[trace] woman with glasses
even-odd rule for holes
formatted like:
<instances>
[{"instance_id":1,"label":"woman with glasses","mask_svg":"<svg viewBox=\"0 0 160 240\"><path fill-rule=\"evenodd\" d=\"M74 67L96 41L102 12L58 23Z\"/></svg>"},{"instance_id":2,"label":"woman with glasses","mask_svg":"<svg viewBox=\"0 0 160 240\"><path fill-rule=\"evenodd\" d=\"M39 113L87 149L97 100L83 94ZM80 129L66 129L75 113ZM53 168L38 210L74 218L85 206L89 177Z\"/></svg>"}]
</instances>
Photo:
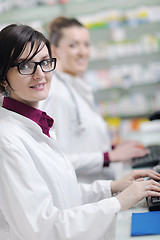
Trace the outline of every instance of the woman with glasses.
<instances>
[{"instance_id":1,"label":"woman with glasses","mask_svg":"<svg viewBox=\"0 0 160 240\"><path fill-rule=\"evenodd\" d=\"M65 240L79 240L84 239L91 240L114 239L114 229L113 224L118 211L129 208L145 197L151 195L156 196L160 196L160 188L158 182L151 180L142 182L140 177L149 176L160 181L160 175L154 171L148 170L142 170L133 172L121 179L116 181L97 181L91 185L78 185L74 170L68 159L60 150L56 142L54 131L49 131L55 121L45 113L38 109L38 102L47 98L52 78L52 72L55 68L56 63L56 59L51 57L51 52L50 45L47 39L39 32L26 25L18 25L14 24L8 26L1 30L0 35L0 91L4 96L3 104L0 108L0 239L7 240ZM123 191L113 198L112 194ZM135 181L138 177L139 181Z\"/></svg>"},{"instance_id":2,"label":"woman with glasses","mask_svg":"<svg viewBox=\"0 0 160 240\"><path fill-rule=\"evenodd\" d=\"M90 88L83 79L83 74L86 69L87 68L90 54L90 42L89 31L80 22L75 19L64 17L59 17L50 22L50 41L52 45L52 50L57 59L57 67L53 77L53 84L48 98L39 104L41 108L48 112L49 115L55 119L56 131L57 139L61 148L69 157L76 171L79 182L83 182L90 183L97 179L109 179L113 178L115 174L112 167L114 162L125 161L135 157L145 156L149 151L137 143L132 141L123 143L113 147L110 140L109 133L106 122L102 118L96 110L92 93Z\"/></svg>"}]
</instances>

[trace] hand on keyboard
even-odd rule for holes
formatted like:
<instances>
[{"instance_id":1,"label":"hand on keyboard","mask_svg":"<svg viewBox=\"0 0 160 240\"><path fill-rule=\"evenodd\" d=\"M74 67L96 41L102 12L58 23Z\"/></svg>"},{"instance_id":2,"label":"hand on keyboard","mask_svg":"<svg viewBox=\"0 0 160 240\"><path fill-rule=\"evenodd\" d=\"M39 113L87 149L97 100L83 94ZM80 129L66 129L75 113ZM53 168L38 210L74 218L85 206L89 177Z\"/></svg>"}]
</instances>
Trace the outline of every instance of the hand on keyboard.
<instances>
[{"instance_id":1,"label":"hand on keyboard","mask_svg":"<svg viewBox=\"0 0 160 240\"><path fill-rule=\"evenodd\" d=\"M142 157L134 158L132 160L132 167L135 168L151 167L157 165L159 162L160 164L160 145L153 145L148 147L148 148L150 151L150 153L149 154Z\"/></svg>"},{"instance_id":2,"label":"hand on keyboard","mask_svg":"<svg viewBox=\"0 0 160 240\"><path fill-rule=\"evenodd\" d=\"M160 211L160 197L156 196L156 197L151 196L147 198L146 197L147 203L147 204L149 211ZM158 165L154 167L153 170L158 171L156 172L160 173L160 165ZM160 181L158 181L159 182L160 184Z\"/></svg>"}]
</instances>

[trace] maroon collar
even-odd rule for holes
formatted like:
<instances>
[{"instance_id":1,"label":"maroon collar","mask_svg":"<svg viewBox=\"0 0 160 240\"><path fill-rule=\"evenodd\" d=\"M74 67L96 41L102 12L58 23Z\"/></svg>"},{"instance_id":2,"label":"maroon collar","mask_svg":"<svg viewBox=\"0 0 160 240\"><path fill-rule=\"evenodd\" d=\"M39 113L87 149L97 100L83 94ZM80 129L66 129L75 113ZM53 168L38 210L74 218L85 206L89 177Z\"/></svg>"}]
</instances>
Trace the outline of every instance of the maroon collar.
<instances>
[{"instance_id":1,"label":"maroon collar","mask_svg":"<svg viewBox=\"0 0 160 240\"><path fill-rule=\"evenodd\" d=\"M3 102L2 107L17 113L22 115L32 120L40 126L44 134L45 134L49 137L50 137L49 132L50 128L53 126L54 120L50 117L44 112L30 106L18 101L8 97L4 97L4 98Z\"/></svg>"}]
</instances>

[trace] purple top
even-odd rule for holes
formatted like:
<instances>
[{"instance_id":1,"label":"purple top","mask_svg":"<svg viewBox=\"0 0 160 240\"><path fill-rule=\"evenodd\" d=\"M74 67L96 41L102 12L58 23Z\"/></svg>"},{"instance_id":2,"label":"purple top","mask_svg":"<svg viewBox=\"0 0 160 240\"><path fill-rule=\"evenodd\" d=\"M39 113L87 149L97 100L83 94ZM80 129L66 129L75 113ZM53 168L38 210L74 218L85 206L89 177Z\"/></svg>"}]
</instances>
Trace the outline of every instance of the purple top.
<instances>
[{"instance_id":1,"label":"purple top","mask_svg":"<svg viewBox=\"0 0 160 240\"><path fill-rule=\"evenodd\" d=\"M4 97L4 98L3 102L2 107L17 113L32 120L36 123L41 127L43 133L50 137L49 132L50 128L53 126L54 120L50 117L44 112L30 106L18 101L8 97Z\"/></svg>"}]
</instances>

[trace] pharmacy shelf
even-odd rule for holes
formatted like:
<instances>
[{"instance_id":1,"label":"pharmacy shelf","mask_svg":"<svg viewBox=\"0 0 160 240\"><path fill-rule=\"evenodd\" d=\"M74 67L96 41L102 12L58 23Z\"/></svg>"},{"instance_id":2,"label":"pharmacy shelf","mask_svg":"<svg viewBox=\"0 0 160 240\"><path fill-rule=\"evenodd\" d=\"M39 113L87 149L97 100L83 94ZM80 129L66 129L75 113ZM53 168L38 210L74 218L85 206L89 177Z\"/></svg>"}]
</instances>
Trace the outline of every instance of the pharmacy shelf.
<instances>
[{"instance_id":1,"label":"pharmacy shelf","mask_svg":"<svg viewBox=\"0 0 160 240\"><path fill-rule=\"evenodd\" d=\"M55 4L57 5L51 6L42 5L31 7L33 8L25 8L19 9L21 8L16 8L0 14L0 23L2 26L2 24L19 23L26 23L39 20L45 24L52 20L54 18L60 15L62 15L62 6L59 4Z\"/></svg>"},{"instance_id":2,"label":"pharmacy shelf","mask_svg":"<svg viewBox=\"0 0 160 240\"><path fill-rule=\"evenodd\" d=\"M71 16L83 15L96 12L103 11L109 9L130 9L141 6L149 6L158 5L160 4L159 0L136 0L132 1L128 0L114 0L110 1L104 0L87 0L89 1L83 0L85 1L81 0L77 1L73 0L74 1L70 1L65 5L63 5L63 10L66 15Z\"/></svg>"},{"instance_id":3,"label":"pharmacy shelf","mask_svg":"<svg viewBox=\"0 0 160 240\"><path fill-rule=\"evenodd\" d=\"M136 119L143 118L148 119L151 114L153 114L153 111L149 111L144 113L139 113L135 114L137 113L129 114L117 114L119 115L113 114L109 114L105 117L106 119L118 117L119 118L122 120L127 120L128 118L128 120L132 119Z\"/></svg>"},{"instance_id":4,"label":"pharmacy shelf","mask_svg":"<svg viewBox=\"0 0 160 240\"><path fill-rule=\"evenodd\" d=\"M140 84L131 85L127 87L114 87L106 89L100 89L95 91L94 94L96 102L100 102L103 101L119 99L120 97L130 95L136 93L140 93L144 94L149 97L152 97L154 92L156 92L156 90L160 89L160 79L159 82L152 82Z\"/></svg>"},{"instance_id":5,"label":"pharmacy shelf","mask_svg":"<svg viewBox=\"0 0 160 240\"><path fill-rule=\"evenodd\" d=\"M112 65L117 65L132 64L136 63L143 64L147 64L151 62L151 61L153 62L160 61L160 53L158 52L154 53L146 54L141 55L127 56L111 59L108 59L110 60L104 58L102 59L95 59L94 61L92 58L89 64L89 69L93 69L95 70L108 68L114 66Z\"/></svg>"},{"instance_id":6,"label":"pharmacy shelf","mask_svg":"<svg viewBox=\"0 0 160 240\"><path fill-rule=\"evenodd\" d=\"M126 36L127 40L136 40L136 39L141 37L144 34L160 35L160 22L153 22L155 23L147 22L142 22L144 23L133 25L128 25L128 24L117 26L114 28L102 27L104 28L96 28L90 29L90 33L92 45L93 44L97 43L103 40L104 41L106 40L107 42L112 41L113 41L112 33L113 33L115 29L120 29L124 31Z\"/></svg>"},{"instance_id":7,"label":"pharmacy shelf","mask_svg":"<svg viewBox=\"0 0 160 240\"><path fill-rule=\"evenodd\" d=\"M73 0L75 1L69 1L68 3L64 4L58 4L58 3L52 6L42 5L40 5L28 8L21 8L23 9L17 8L3 12L0 15L0 24L5 24L13 22L29 22L35 20L40 20L46 23L47 22L59 15L63 15L76 17L101 11L112 9L130 9L141 6L147 6L160 5L160 1L158 0L136 0L132 1L128 0L114 0L110 1L102 0L101 1L97 0L81 0L77 1Z\"/></svg>"}]
</instances>

